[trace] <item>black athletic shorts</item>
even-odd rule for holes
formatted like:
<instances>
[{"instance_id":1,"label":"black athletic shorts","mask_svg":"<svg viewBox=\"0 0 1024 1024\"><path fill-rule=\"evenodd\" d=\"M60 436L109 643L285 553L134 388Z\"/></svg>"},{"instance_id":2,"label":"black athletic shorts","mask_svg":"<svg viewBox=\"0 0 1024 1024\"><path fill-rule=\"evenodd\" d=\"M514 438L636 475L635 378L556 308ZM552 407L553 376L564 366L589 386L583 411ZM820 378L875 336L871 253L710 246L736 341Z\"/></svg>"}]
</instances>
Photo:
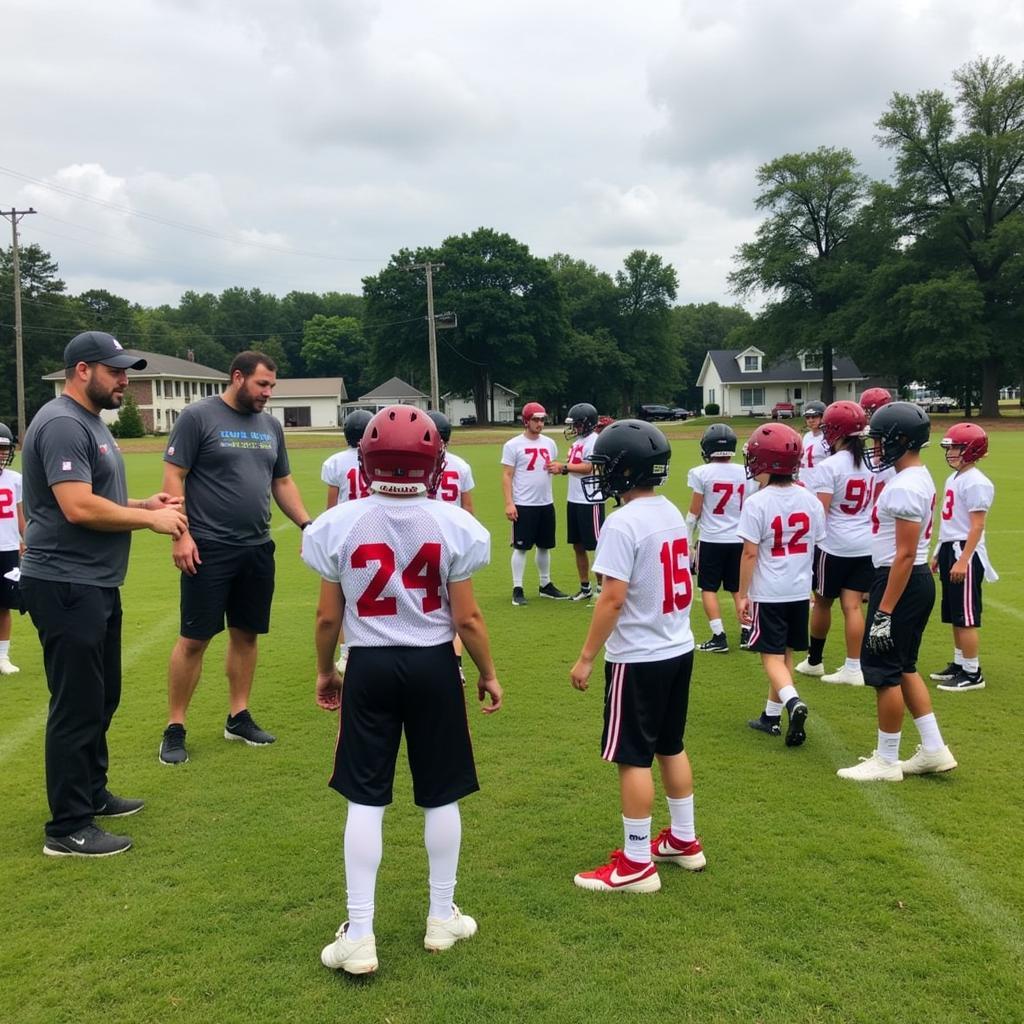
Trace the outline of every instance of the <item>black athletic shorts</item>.
<instances>
[{"instance_id":1,"label":"black athletic shorts","mask_svg":"<svg viewBox=\"0 0 1024 1024\"><path fill-rule=\"evenodd\" d=\"M838 598L842 589L866 594L870 590L874 575L874 568L870 555L860 556L840 556L828 553L816 546L814 554L812 588L819 596L830 599Z\"/></svg>"},{"instance_id":2,"label":"black athletic shorts","mask_svg":"<svg viewBox=\"0 0 1024 1024\"><path fill-rule=\"evenodd\" d=\"M697 545L696 560L698 590L716 592L721 588L730 593L736 593L739 588L740 566L744 543L719 543L700 540Z\"/></svg>"},{"instance_id":3,"label":"black athletic shorts","mask_svg":"<svg viewBox=\"0 0 1024 1024\"><path fill-rule=\"evenodd\" d=\"M581 545L585 551L596 551L599 534L605 518L605 504L567 502L567 542L571 545Z\"/></svg>"},{"instance_id":4,"label":"black athletic shorts","mask_svg":"<svg viewBox=\"0 0 1024 1024\"><path fill-rule=\"evenodd\" d=\"M892 614L892 632L896 646L892 651L880 655L871 653L867 645L871 621L885 591L889 573L888 566L877 569L870 593L866 613L866 625L861 654L862 671L866 685L880 687L900 685L903 674L917 672L917 658L922 637L935 601L935 582L927 564L913 567L905 589Z\"/></svg>"},{"instance_id":5,"label":"black athletic shorts","mask_svg":"<svg viewBox=\"0 0 1024 1024\"><path fill-rule=\"evenodd\" d=\"M785 654L787 648L797 651L808 650L809 601L804 600L785 602L752 602L752 619L748 649L765 654Z\"/></svg>"},{"instance_id":6,"label":"black athletic shorts","mask_svg":"<svg viewBox=\"0 0 1024 1024\"><path fill-rule=\"evenodd\" d=\"M226 618L228 626L259 635L269 632L271 606L275 582L274 541L252 546L230 545L206 540L195 540L201 561L196 575L181 572L180 593L180 635L190 639L207 640L223 630Z\"/></svg>"},{"instance_id":7,"label":"black athletic shorts","mask_svg":"<svg viewBox=\"0 0 1024 1024\"><path fill-rule=\"evenodd\" d=\"M972 556L963 583L952 583L949 578L949 572L963 550L963 541L941 543L938 553L938 563L941 586L941 621L960 628L976 628L982 625L982 584L984 576L984 566L976 551Z\"/></svg>"},{"instance_id":8,"label":"black athletic shorts","mask_svg":"<svg viewBox=\"0 0 1024 1024\"><path fill-rule=\"evenodd\" d=\"M479 789L468 725L464 689L452 643L429 647L350 647L344 682L334 769L329 785L350 801L373 806L384 806L392 802L395 766L404 729L416 805L434 808L452 803Z\"/></svg>"},{"instance_id":9,"label":"black athletic shorts","mask_svg":"<svg viewBox=\"0 0 1024 1024\"><path fill-rule=\"evenodd\" d=\"M21 604L19 583L6 578L5 574L21 564L18 550L11 551L0 551L0 608L18 610Z\"/></svg>"},{"instance_id":10,"label":"black athletic shorts","mask_svg":"<svg viewBox=\"0 0 1024 1024\"><path fill-rule=\"evenodd\" d=\"M513 524L513 537L511 546L523 550L528 550L535 546L544 549L555 548L556 539L555 508L553 504L541 506L529 506L517 505L517 519Z\"/></svg>"},{"instance_id":11,"label":"black athletic shorts","mask_svg":"<svg viewBox=\"0 0 1024 1024\"><path fill-rule=\"evenodd\" d=\"M683 751L693 659L693 650L674 658L655 662L633 663L605 663L605 689L604 722L601 744L602 759L615 763L650 768L655 755L672 756Z\"/></svg>"}]
</instances>

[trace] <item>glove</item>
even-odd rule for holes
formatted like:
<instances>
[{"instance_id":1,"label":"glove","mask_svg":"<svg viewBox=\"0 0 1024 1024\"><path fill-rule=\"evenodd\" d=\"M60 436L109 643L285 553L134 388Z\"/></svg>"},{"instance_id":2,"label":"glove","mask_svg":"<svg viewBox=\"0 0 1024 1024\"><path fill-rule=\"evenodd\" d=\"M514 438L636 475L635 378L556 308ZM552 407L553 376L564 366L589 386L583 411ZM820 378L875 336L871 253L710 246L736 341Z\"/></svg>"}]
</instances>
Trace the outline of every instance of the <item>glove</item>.
<instances>
[{"instance_id":1,"label":"glove","mask_svg":"<svg viewBox=\"0 0 1024 1024\"><path fill-rule=\"evenodd\" d=\"M894 650L894 641L892 635L892 615L876 609L874 613L870 624L866 643L869 650L875 654L883 654Z\"/></svg>"}]
</instances>

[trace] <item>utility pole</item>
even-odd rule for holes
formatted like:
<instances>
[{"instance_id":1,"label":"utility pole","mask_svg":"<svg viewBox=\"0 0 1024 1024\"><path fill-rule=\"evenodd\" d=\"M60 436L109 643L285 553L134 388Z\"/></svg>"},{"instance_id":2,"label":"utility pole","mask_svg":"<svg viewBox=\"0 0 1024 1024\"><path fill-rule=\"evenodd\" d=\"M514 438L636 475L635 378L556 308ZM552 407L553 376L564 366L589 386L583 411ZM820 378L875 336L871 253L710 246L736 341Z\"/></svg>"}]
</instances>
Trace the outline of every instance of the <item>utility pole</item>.
<instances>
[{"instance_id":1,"label":"utility pole","mask_svg":"<svg viewBox=\"0 0 1024 1024\"><path fill-rule=\"evenodd\" d=\"M433 409L439 411L440 404L436 338L436 328L434 312L432 277L433 269L444 269L445 263L427 261L419 264L414 264L404 268L408 271L419 270L425 270L426 277L427 299L428 343L430 372L431 404Z\"/></svg>"},{"instance_id":2,"label":"utility pole","mask_svg":"<svg viewBox=\"0 0 1024 1024\"><path fill-rule=\"evenodd\" d=\"M9 211L0 211L0 215L10 220L12 227L12 248L15 322L16 377L18 443L23 442L26 428L24 386L24 369L22 325L20 272L18 234L17 225L24 216L37 213L32 207L25 210L18 210L12 207Z\"/></svg>"}]
</instances>

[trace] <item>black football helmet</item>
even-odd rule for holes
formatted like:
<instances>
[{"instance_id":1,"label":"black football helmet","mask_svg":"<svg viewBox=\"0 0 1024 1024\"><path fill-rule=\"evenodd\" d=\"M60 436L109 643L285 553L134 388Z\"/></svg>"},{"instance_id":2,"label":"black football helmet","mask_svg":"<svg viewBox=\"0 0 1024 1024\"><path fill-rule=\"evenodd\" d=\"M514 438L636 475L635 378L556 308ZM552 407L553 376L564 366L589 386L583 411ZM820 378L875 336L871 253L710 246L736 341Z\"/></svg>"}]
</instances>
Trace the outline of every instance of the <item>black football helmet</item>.
<instances>
[{"instance_id":1,"label":"black football helmet","mask_svg":"<svg viewBox=\"0 0 1024 1024\"><path fill-rule=\"evenodd\" d=\"M567 415L564 437L570 441L576 438L584 438L594 431L598 424L598 413L596 407L588 403L577 403L571 407Z\"/></svg>"},{"instance_id":2,"label":"black football helmet","mask_svg":"<svg viewBox=\"0 0 1024 1024\"><path fill-rule=\"evenodd\" d=\"M14 436L10 428L5 423L0 423L0 469L10 466L15 458L15 443Z\"/></svg>"},{"instance_id":3,"label":"black football helmet","mask_svg":"<svg viewBox=\"0 0 1024 1024\"><path fill-rule=\"evenodd\" d=\"M440 436L442 442L445 446L449 443L451 435L451 423L447 416L439 411L435 410L430 410L427 414L434 423Z\"/></svg>"},{"instance_id":4,"label":"black football helmet","mask_svg":"<svg viewBox=\"0 0 1024 1024\"><path fill-rule=\"evenodd\" d=\"M700 445L703 461L708 464L714 456L724 454L735 455L738 443L736 433L725 423L713 423L706 428L700 440Z\"/></svg>"},{"instance_id":5,"label":"black football helmet","mask_svg":"<svg viewBox=\"0 0 1024 1024\"><path fill-rule=\"evenodd\" d=\"M805 419L811 416L818 417L822 417L827 409L823 401L813 400L805 403L802 414Z\"/></svg>"},{"instance_id":6,"label":"black football helmet","mask_svg":"<svg viewBox=\"0 0 1024 1024\"><path fill-rule=\"evenodd\" d=\"M589 457L594 469L594 475L583 477L581 482L586 500L592 503L601 503L611 498L616 498L636 488L658 486L668 475L671 448L664 434L650 422L633 419L614 421L602 430Z\"/></svg>"},{"instance_id":7,"label":"black football helmet","mask_svg":"<svg viewBox=\"0 0 1024 1024\"><path fill-rule=\"evenodd\" d=\"M366 410L354 410L345 418L343 430L346 440L350 447L355 448L359 445L367 425L372 418L372 414Z\"/></svg>"},{"instance_id":8,"label":"black football helmet","mask_svg":"<svg viewBox=\"0 0 1024 1024\"><path fill-rule=\"evenodd\" d=\"M929 443L930 419L926 412L914 403L899 401L880 406L871 416L866 433L869 442L865 447L864 457L869 469L875 472L891 467L908 451L919 451Z\"/></svg>"}]
</instances>

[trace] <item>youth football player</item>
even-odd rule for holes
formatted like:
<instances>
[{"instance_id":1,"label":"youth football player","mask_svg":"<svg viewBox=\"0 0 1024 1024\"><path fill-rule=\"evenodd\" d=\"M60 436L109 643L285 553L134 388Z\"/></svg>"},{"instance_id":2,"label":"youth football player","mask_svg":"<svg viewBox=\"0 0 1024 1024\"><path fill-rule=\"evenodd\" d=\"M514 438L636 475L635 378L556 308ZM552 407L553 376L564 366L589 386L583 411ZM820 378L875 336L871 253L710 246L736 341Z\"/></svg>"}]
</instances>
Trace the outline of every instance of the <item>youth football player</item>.
<instances>
[{"instance_id":1,"label":"youth football player","mask_svg":"<svg viewBox=\"0 0 1024 1024\"><path fill-rule=\"evenodd\" d=\"M450 444L452 424L446 415L433 409L427 413L438 431L442 446L443 463L436 490L433 496L438 500L455 504L474 515L472 492L475 486L472 470L467 461L451 451Z\"/></svg>"},{"instance_id":2,"label":"youth football player","mask_svg":"<svg viewBox=\"0 0 1024 1024\"><path fill-rule=\"evenodd\" d=\"M6 424L0 423L0 675L13 675L21 670L12 663L9 655L12 630L11 610L20 607L18 583L7 575L18 569L25 528L22 501L22 478L20 473L10 468L15 457L16 447L13 433Z\"/></svg>"},{"instance_id":3,"label":"youth football player","mask_svg":"<svg viewBox=\"0 0 1024 1024\"><path fill-rule=\"evenodd\" d=\"M620 497L623 504L607 521L599 540L593 568L605 577L586 639L570 674L571 685L585 692L597 657L605 647L605 697L602 757L618 766L624 842L608 864L575 875L574 883L582 889L606 892L655 892L661 885L656 863L671 863L692 871L701 871L707 861L695 832L692 771L683 740L687 715L694 642L689 619L692 592L686 523L674 504L654 491L668 475L670 444L656 427L640 420L620 420L604 428L590 456L596 475L583 480L584 493L591 502ZM652 765L656 757L668 804L670 825L652 839L651 830L654 790Z\"/></svg>"},{"instance_id":4,"label":"youth football player","mask_svg":"<svg viewBox=\"0 0 1024 1024\"><path fill-rule=\"evenodd\" d=\"M813 495L816 491L817 483L816 475L818 466L829 454L821 428L821 424L825 409L825 403L813 399L805 404L803 414L807 430L803 436L800 481Z\"/></svg>"},{"instance_id":5,"label":"youth football player","mask_svg":"<svg viewBox=\"0 0 1024 1024\"><path fill-rule=\"evenodd\" d=\"M943 739L932 708L931 697L916 665L920 642L935 600L935 584L927 562L936 489L919 453L929 440L930 422L926 412L910 402L893 402L876 411L869 422L866 455L870 469L896 468L896 474L875 503L872 518L872 558L875 570L867 611L867 630L860 655L865 683L876 690L878 729L876 750L857 765L837 770L840 777L857 781L901 781L905 775L944 772L957 768L957 763ZM913 756L905 762L898 759L904 709L909 709L922 740Z\"/></svg>"},{"instance_id":6,"label":"youth football player","mask_svg":"<svg viewBox=\"0 0 1024 1024\"><path fill-rule=\"evenodd\" d=\"M480 673L477 689L485 714L500 710L503 695L492 660L486 627L473 593L471 574L489 562L490 535L473 517L453 504L429 499L441 469L442 450L438 433L426 413L409 406L390 406L373 416L360 443L361 463L372 495L325 511L305 532L301 557L322 576L316 623L317 703L327 709L340 708L339 734L330 785L348 800L344 847L348 918L321 954L323 965L355 974L374 972L378 965L373 929L376 875L382 856L382 821L391 799L396 760L404 731L415 802L425 810L424 837L429 867L429 899L424 946L429 951L442 951L477 933L475 919L461 913L453 901L461 840L459 800L478 789L463 690L452 644L457 629ZM341 679L332 663L334 639L343 616L350 653L341 702Z\"/></svg>"},{"instance_id":7,"label":"youth football player","mask_svg":"<svg viewBox=\"0 0 1024 1024\"><path fill-rule=\"evenodd\" d=\"M951 624L954 638L954 659L946 668L930 675L941 690L959 692L986 688L980 665L979 646L982 611L982 581L993 582L999 579L988 557L985 542L985 522L994 499L994 485L976 465L988 452L988 436L981 427L972 423L958 423L949 429L940 443L948 465L954 471L946 480L940 507L938 549L932 563L932 570L939 573L941 585L941 616L943 622Z\"/></svg>"},{"instance_id":8,"label":"youth football player","mask_svg":"<svg viewBox=\"0 0 1024 1024\"><path fill-rule=\"evenodd\" d=\"M744 543L741 565L739 594L741 615L750 628L749 650L760 653L769 688L764 711L747 725L770 735L781 735L781 710L787 710L786 746L803 745L808 709L793 684L793 651L808 648L808 618L814 544L820 543L825 533L825 517L821 503L804 487L794 486L801 464L802 447L800 438L793 429L782 423L768 423L755 430L744 449L747 478L758 481L760 489L746 499L737 532Z\"/></svg>"}]
</instances>

